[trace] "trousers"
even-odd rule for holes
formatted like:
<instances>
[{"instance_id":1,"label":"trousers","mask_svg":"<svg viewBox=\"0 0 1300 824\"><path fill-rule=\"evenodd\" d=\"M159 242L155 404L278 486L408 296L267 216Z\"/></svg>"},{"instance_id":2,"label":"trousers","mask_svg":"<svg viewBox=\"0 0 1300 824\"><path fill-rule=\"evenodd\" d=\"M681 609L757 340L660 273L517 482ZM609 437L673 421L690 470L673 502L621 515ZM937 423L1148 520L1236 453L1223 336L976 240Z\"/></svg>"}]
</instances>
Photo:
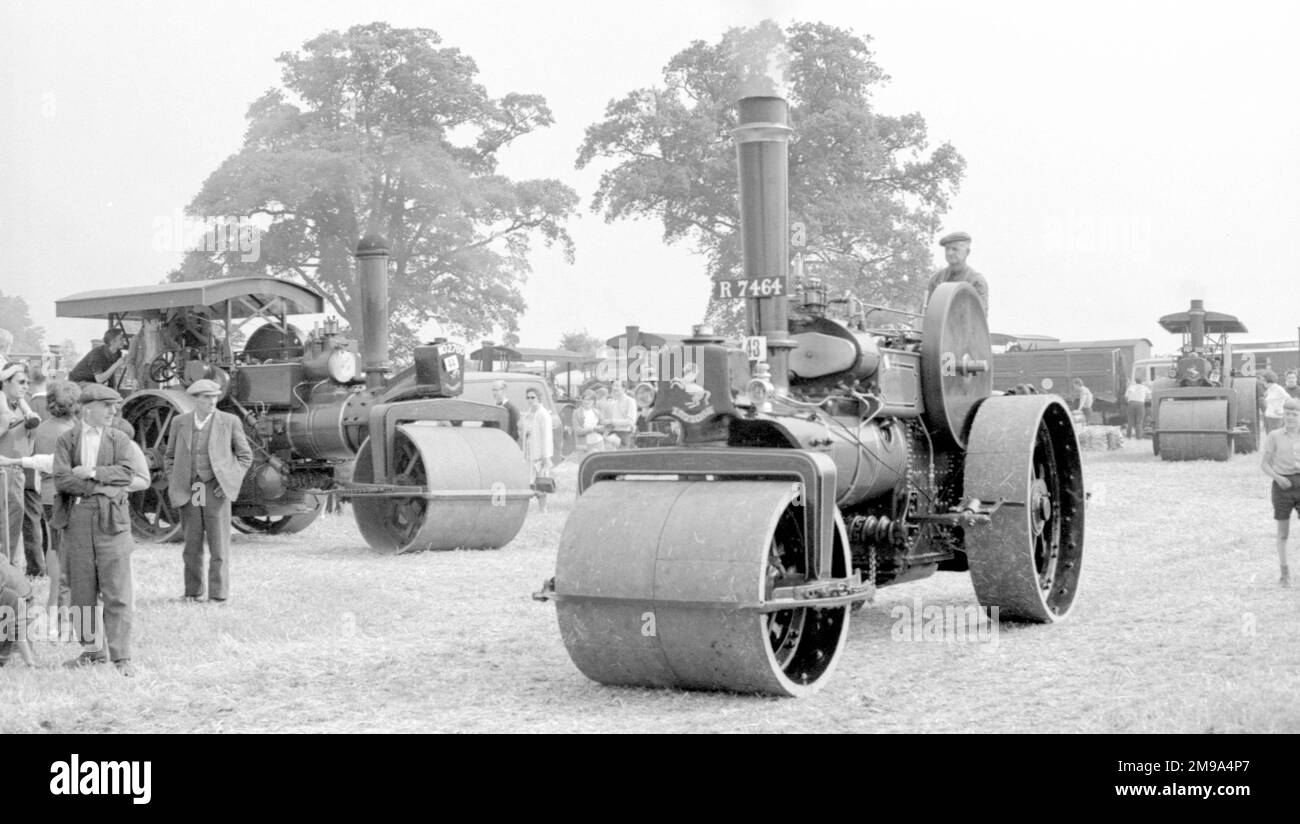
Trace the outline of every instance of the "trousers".
<instances>
[{"instance_id":1,"label":"trousers","mask_svg":"<svg viewBox=\"0 0 1300 824\"><path fill-rule=\"evenodd\" d=\"M0 540L7 561L17 566L24 564L24 557L22 553L25 512L24 492L25 478L21 470L6 467L0 470L0 479L3 483L3 499L0 503L0 514L4 518L3 531Z\"/></svg>"},{"instance_id":2,"label":"trousers","mask_svg":"<svg viewBox=\"0 0 1300 824\"><path fill-rule=\"evenodd\" d=\"M70 566L62 539L63 531L50 526L53 516L53 507L49 505L43 505L48 541L48 548L53 554L53 560L48 562L58 565L57 580L55 570L47 567L50 578L48 606L71 606Z\"/></svg>"},{"instance_id":3,"label":"trousers","mask_svg":"<svg viewBox=\"0 0 1300 824\"><path fill-rule=\"evenodd\" d=\"M40 491L32 488L24 488L24 507L23 540L26 558L26 570L28 575L45 575L47 571L45 555L48 544L47 529Z\"/></svg>"},{"instance_id":4,"label":"trousers","mask_svg":"<svg viewBox=\"0 0 1300 824\"><path fill-rule=\"evenodd\" d=\"M207 592L210 599L228 599L229 584L230 535L232 516L232 504L226 496L217 497L218 482L214 479L203 483L202 494L203 506L197 506L192 501L182 506L182 514L185 540L183 554L185 595L198 597L204 593L204 542L206 537L209 559L207 573Z\"/></svg>"},{"instance_id":5,"label":"trousers","mask_svg":"<svg viewBox=\"0 0 1300 824\"><path fill-rule=\"evenodd\" d=\"M1142 438L1145 425L1145 403L1128 402L1127 409L1126 435L1131 438Z\"/></svg>"},{"instance_id":6,"label":"trousers","mask_svg":"<svg viewBox=\"0 0 1300 824\"><path fill-rule=\"evenodd\" d=\"M87 612L93 611L99 595L103 597L103 630L107 638L109 656L112 661L128 660L131 656L130 640L134 611L131 559L134 543L130 530L114 534L104 532L99 521L100 510L95 496L71 507L70 522L63 536L65 553L69 563L69 575L73 606L87 608ZM88 645L94 641L92 621L82 621L81 626L81 642Z\"/></svg>"}]
</instances>

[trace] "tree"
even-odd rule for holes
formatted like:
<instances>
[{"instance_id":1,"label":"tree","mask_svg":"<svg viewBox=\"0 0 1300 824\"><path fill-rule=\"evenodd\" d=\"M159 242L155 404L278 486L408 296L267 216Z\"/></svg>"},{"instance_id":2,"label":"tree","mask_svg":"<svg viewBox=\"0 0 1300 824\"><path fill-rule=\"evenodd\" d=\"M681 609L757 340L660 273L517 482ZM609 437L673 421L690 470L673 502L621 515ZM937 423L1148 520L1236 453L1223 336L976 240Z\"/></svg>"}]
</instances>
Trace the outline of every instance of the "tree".
<instances>
[{"instance_id":1,"label":"tree","mask_svg":"<svg viewBox=\"0 0 1300 824\"><path fill-rule=\"evenodd\" d=\"M283 88L270 90L250 106L244 145L209 177L186 211L194 217L218 215L230 229L212 232L205 249L188 253L173 281L267 273L314 285L355 330L362 322L351 253L364 233L380 232L391 245L390 302L393 341L398 351L409 351L417 329L431 319L472 339L502 328L508 344L517 341L517 316L526 308L518 287L530 270L527 257L534 239L561 246L571 261L574 247L564 225L579 201L572 188L551 179L515 181L497 173L498 154L516 140L552 123L552 114L540 95L510 93L494 99L476 82L477 64L429 29L395 29L379 22L321 34L298 51L280 55ZM230 243L254 225L262 229L256 243Z\"/></svg>"},{"instance_id":2,"label":"tree","mask_svg":"<svg viewBox=\"0 0 1300 824\"><path fill-rule=\"evenodd\" d=\"M794 135L789 150L790 219L806 229L805 273L821 277L834 296L848 290L870 302L916 305L931 268L930 244L964 173L965 161L948 142L929 152L925 121L919 113L889 116L873 111L871 92L889 79L874 61L867 37L820 23L796 23L783 30L770 20L752 29L731 29L714 45L698 40L672 58L663 71L663 86L635 90L609 104L603 120L588 127L576 164L581 169L601 159L613 163L603 174L590 207L608 220L649 217L661 220L666 243L688 241L705 257L710 278L736 277L741 268L735 149L729 132L736 126L736 101L745 94L774 92L768 77L775 55L782 54ZM737 332L737 303L709 306L708 317L727 331Z\"/></svg>"},{"instance_id":3,"label":"tree","mask_svg":"<svg viewBox=\"0 0 1300 824\"><path fill-rule=\"evenodd\" d=\"M27 302L20 296L0 293L0 329L5 329L13 335L14 339L11 349L12 353L39 353L43 351L44 329L33 324Z\"/></svg>"},{"instance_id":4,"label":"tree","mask_svg":"<svg viewBox=\"0 0 1300 824\"><path fill-rule=\"evenodd\" d=\"M591 335L585 328L580 331L570 331L563 333L559 343L561 349L586 355L594 356L604 345L604 341Z\"/></svg>"}]
</instances>

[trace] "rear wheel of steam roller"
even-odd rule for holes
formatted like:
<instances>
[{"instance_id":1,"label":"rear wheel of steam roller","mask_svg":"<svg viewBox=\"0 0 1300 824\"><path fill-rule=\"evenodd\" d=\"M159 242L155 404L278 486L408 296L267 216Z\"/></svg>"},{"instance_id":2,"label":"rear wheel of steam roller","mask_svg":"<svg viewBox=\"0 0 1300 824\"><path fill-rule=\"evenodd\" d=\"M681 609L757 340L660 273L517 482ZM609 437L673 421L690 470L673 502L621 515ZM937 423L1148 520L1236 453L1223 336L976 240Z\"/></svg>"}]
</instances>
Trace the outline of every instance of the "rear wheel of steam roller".
<instances>
[{"instance_id":1,"label":"rear wheel of steam roller","mask_svg":"<svg viewBox=\"0 0 1300 824\"><path fill-rule=\"evenodd\" d=\"M923 319L921 353L921 386L926 420L934 431L948 433L957 446L964 446L969 417L975 406L992 392L992 352L985 309L975 289L967 283L945 283L939 285L931 296Z\"/></svg>"},{"instance_id":2,"label":"rear wheel of steam roller","mask_svg":"<svg viewBox=\"0 0 1300 824\"><path fill-rule=\"evenodd\" d=\"M744 608L769 600L775 587L803 582L805 573L802 509L795 505L792 484L778 481L609 481L594 484L579 497L565 527L558 552L555 583L558 623L564 644L579 671L603 684L717 690L800 696L816 691L831 675L848 634L849 607L803 608L766 613ZM848 566L843 527L837 516L835 576L843 576Z\"/></svg>"},{"instance_id":3,"label":"rear wheel of steam roller","mask_svg":"<svg viewBox=\"0 0 1300 824\"><path fill-rule=\"evenodd\" d=\"M1084 495L1079 448L1068 409L1055 397L992 397L979 406L972 424L964 471L964 496L978 497L986 507L1001 498L1005 503L990 516L990 524L969 526L964 529L966 549L975 592L981 605L999 608L999 617L1042 623L1063 619L1072 607L1078 589L1084 545Z\"/></svg>"},{"instance_id":4,"label":"rear wheel of steam roller","mask_svg":"<svg viewBox=\"0 0 1300 824\"><path fill-rule=\"evenodd\" d=\"M1208 398L1192 400L1167 401L1162 405L1159 424L1161 429L1180 430L1185 432L1170 432L1161 435L1160 452L1162 459L1169 461L1196 460L1208 460L1227 461L1232 453L1232 436L1227 432L1228 400L1224 398ZM1205 430L1205 434L1188 433L1184 430Z\"/></svg>"},{"instance_id":5,"label":"rear wheel of steam roller","mask_svg":"<svg viewBox=\"0 0 1300 824\"><path fill-rule=\"evenodd\" d=\"M325 496L306 494L304 498L304 506L311 506L312 510L286 515L271 515L267 514L238 516L232 517L232 525L238 531L245 534L294 534L300 532L313 523L324 509L326 502Z\"/></svg>"},{"instance_id":6,"label":"rear wheel of steam roller","mask_svg":"<svg viewBox=\"0 0 1300 824\"><path fill-rule=\"evenodd\" d=\"M364 540L376 551L384 554L464 548L500 548L514 538L525 520L530 500L503 495L493 499L493 491L516 492L529 489L529 469L515 441L499 429L408 424L398 427L390 467L391 478L374 480L372 445L368 439L358 451L353 480L360 483L384 483L422 487L435 491L482 493L471 498L433 500L417 495L409 497L355 497L350 501Z\"/></svg>"},{"instance_id":7,"label":"rear wheel of steam roller","mask_svg":"<svg viewBox=\"0 0 1300 824\"><path fill-rule=\"evenodd\" d=\"M150 468L151 483L148 488L130 495L130 510L133 536L140 542L174 542L182 540L183 524L179 508L173 506L168 496L168 483L165 473L165 460L171 423L174 417L187 411L172 399L157 395L148 395L137 398L133 397L124 406L122 417L135 429L135 441L141 447Z\"/></svg>"}]
</instances>

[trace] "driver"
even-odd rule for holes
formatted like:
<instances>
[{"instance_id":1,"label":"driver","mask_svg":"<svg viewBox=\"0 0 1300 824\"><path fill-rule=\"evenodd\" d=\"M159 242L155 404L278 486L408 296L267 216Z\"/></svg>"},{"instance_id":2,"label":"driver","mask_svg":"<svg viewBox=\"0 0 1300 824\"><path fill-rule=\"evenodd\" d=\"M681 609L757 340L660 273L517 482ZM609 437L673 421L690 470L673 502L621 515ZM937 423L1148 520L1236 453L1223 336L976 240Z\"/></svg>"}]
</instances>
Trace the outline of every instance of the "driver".
<instances>
[{"instance_id":1,"label":"driver","mask_svg":"<svg viewBox=\"0 0 1300 824\"><path fill-rule=\"evenodd\" d=\"M68 379L82 385L93 383L110 385L115 383L117 375L126 364L126 360L122 358L122 352L127 346L126 334L120 327L108 328L103 337L103 343L93 349L78 362L68 375Z\"/></svg>"}]
</instances>

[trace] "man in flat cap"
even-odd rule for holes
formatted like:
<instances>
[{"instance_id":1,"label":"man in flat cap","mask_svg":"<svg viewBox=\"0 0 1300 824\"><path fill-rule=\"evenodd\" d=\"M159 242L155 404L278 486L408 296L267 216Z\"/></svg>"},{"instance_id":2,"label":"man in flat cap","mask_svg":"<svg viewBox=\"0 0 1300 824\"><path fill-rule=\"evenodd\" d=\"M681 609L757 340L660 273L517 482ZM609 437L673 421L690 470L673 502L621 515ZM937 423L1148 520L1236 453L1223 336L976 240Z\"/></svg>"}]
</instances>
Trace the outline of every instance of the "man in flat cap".
<instances>
[{"instance_id":1,"label":"man in flat cap","mask_svg":"<svg viewBox=\"0 0 1300 824\"><path fill-rule=\"evenodd\" d=\"M132 440L111 422L122 399L114 389L98 384L87 384L80 393L81 422L61 435L54 446L53 472L56 490L51 527L62 529L69 571L73 607L78 608L83 655L64 664L73 668L111 660L123 676L133 676L130 641L133 616L133 585L130 556L135 547L130 525L129 494L149 487L148 474L140 474ZM103 596L102 622L96 608L98 597ZM107 636L107 656L102 648L103 634Z\"/></svg>"},{"instance_id":2,"label":"man in flat cap","mask_svg":"<svg viewBox=\"0 0 1300 824\"><path fill-rule=\"evenodd\" d=\"M203 558L205 535L210 556L207 577L207 594L210 601L223 604L229 596L229 549L233 500L238 496L243 479L252 462L252 452L240 420L233 415L215 409L222 392L217 383L207 379L194 382L187 391L194 399L195 411L172 418L165 461L169 499L181 510L184 526L184 600L198 601L204 590Z\"/></svg>"},{"instance_id":3,"label":"man in flat cap","mask_svg":"<svg viewBox=\"0 0 1300 824\"><path fill-rule=\"evenodd\" d=\"M971 236L962 230L942 237L939 242L944 249L948 265L934 274L929 281L927 292L927 302L939 284L949 282L965 282L971 284L978 294L987 316L989 301L987 282L983 276L967 265L966 261L970 251Z\"/></svg>"}]
</instances>

